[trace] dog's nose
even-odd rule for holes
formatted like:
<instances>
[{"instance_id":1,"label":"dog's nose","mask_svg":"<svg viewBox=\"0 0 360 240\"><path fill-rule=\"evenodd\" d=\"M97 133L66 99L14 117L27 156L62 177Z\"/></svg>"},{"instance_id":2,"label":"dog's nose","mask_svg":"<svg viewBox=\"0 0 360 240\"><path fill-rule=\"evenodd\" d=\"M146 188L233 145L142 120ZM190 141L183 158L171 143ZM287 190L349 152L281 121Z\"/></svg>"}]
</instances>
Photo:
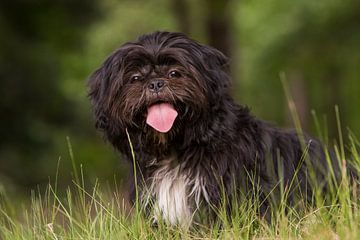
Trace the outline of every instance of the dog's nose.
<instances>
[{"instance_id":1,"label":"dog's nose","mask_svg":"<svg viewBox=\"0 0 360 240\"><path fill-rule=\"evenodd\" d=\"M154 79L156 80L151 80L149 84L148 85L148 89L152 92L158 92L164 87L165 83L164 81L159 79Z\"/></svg>"}]
</instances>

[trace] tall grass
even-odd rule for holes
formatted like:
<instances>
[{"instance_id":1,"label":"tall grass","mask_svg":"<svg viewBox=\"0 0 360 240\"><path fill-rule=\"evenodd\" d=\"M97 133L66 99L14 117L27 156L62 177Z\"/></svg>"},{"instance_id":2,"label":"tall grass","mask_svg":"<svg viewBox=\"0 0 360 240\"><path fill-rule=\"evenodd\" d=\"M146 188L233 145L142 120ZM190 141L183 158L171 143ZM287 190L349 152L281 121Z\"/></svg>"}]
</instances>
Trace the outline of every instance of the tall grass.
<instances>
[{"instance_id":1,"label":"tall grass","mask_svg":"<svg viewBox=\"0 0 360 240\"><path fill-rule=\"evenodd\" d=\"M317 192L314 204L305 208L300 208L301 202L296 206L288 206L286 200L288 193L287 189L280 193L281 203L273 214L271 223L258 215L258 210L262 204L255 190L240 202L236 201L232 202L233 210L229 215L225 208L215 209L219 220L210 226L204 225L195 227L187 230L179 227L169 226L160 222L156 228L152 226L152 220L144 217L143 210L137 201L134 207L129 206L122 193L96 183L90 189L85 187L82 169L78 170L76 165L72 148L67 138L70 155L74 170L74 178L73 185L68 187L66 194L59 194L56 184L49 184L45 190L32 191L29 203L25 202L21 205L16 204L4 194L0 194L0 239L146 239L327 239L360 239L360 222L359 197L357 193L357 182L349 180L344 160L351 161L354 171L360 173L360 156L359 151L360 141L350 130L347 136L348 141L344 141L339 117L338 108L336 109L339 132L339 143L331 146L335 151L339 161L339 165L342 170L341 182L332 181L330 193L325 196L323 192ZM319 136L324 142L328 142L325 129L322 128L315 113L313 113ZM293 100L288 97L290 108L294 108ZM224 198L224 202L233 200ZM301 126L296 123L297 129ZM306 153L306 144L304 148Z\"/></svg>"},{"instance_id":2,"label":"tall grass","mask_svg":"<svg viewBox=\"0 0 360 240\"><path fill-rule=\"evenodd\" d=\"M90 191L86 191L80 176L80 182L75 181L68 189L65 196L58 194L55 186L49 184L43 194L36 190L31 193L30 204L14 205L12 200L2 194L0 202L0 239L301 239L360 239L360 221L359 198L355 190L356 185L350 185L345 174L343 182L332 189L330 205L318 200L313 208L309 208L305 211L301 211L297 208L286 205L285 200L279 209L274 212L273 221L269 223L257 214L257 210L261 204L257 199L256 193L243 201L234 203L234 210L229 218L227 213L223 208L217 211L219 222L211 227L201 226L187 231L181 228L171 227L160 223L157 228L152 227L151 220L144 217L141 209L130 209L120 192L111 190L96 183ZM359 167L360 157L357 150L360 146L357 138L349 133L349 141L350 157Z\"/></svg>"}]
</instances>

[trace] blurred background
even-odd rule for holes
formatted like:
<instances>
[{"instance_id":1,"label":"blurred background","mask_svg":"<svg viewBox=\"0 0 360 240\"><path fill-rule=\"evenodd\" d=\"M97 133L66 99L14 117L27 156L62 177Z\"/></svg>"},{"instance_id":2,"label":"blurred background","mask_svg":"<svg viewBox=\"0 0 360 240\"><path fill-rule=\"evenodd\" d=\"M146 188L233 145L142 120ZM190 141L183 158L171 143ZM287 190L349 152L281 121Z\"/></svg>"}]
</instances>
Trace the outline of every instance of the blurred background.
<instances>
[{"instance_id":1,"label":"blurred background","mask_svg":"<svg viewBox=\"0 0 360 240\"><path fill-rule=\"evenodd\" d=\"M67 186L71 181L73 172L66 137L69 136L77 165L82 165L86 181L92 183L97 179L103 182L121 181L127 170L117 153L102 138L95 130L87 95L86 82L88 77L104 60L110 53L124 42L135 39L139 35L157 30L180 31L203 43L210 44L230 56L233 81L233 95L239 103L250 106L255 115L282 127L293 127L279 73L284 72L298 110L303 128L309 133L317 135L311 111L315 110L322 126L327 127L330 142L337 134L334 106L339 106L344 131L348 127L360 137L360 10L360 1L356 0L303 0L299 1L277 0L258 1L252 0L197 0L32 0L1 0L0 5L0 192L5 191L16 194L21 194L54 180L58 168L59 175L57 180L59 187Z\"/></svg>"}]
</instances>

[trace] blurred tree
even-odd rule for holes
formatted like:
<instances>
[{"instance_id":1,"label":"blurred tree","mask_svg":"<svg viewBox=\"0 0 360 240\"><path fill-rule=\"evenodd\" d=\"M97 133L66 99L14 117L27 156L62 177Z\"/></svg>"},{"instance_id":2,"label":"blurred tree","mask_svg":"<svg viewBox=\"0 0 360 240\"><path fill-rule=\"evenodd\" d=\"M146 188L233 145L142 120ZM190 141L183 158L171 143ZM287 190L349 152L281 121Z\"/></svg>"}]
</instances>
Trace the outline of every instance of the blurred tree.
<instances>
[{"instance_id":1,"label":"blurred tree","mask_svg":"<svg viewBox=\"0 0 360 240\"><path fill-rule=\"evenodd\" d=\"M28 1L24 0L0 1L0 81L1 85L0 90L1 99L0 104L0 175L17 180L23 185L30 185L47 176L41 171L46 171L40 163L45 161L49 166L56 165L56 157L45 160L46 155L54 145L54 137L63 127L76 121L74 103L63 94L60 85L60 69L61 59L66 53L76 51L82 46L84 30L97 13L95 1L91 0L75 0L71 1L51 0Z\"/></svg>"},{"instance_id":2,"label":"blurred tree","mask_svg":"<svg viewBox=\"0 0 360 240\"><path fill-rule=\"evenodd\" d=\"M232 48L231 39L231 20L229 12L231 12L229 8L230 0L224 0L220 1L214 0L206 0L204 1L207 14L205 20L205 26L210 45L222 51L225 55L230 56Z\"/></svg>"},{"instance_id":3,"label":"blurred tree","mask_svg":"<svg viewBox=\"0 0 360 240\"><path fill-rule=\"evenodd\" d=\"M172 0L172 10L176 19L176 22L179 28L179 31L186 34L190 34L190 25L191 27L190 18L189 3L185 0Z\"/></svg>"}]
</instances>

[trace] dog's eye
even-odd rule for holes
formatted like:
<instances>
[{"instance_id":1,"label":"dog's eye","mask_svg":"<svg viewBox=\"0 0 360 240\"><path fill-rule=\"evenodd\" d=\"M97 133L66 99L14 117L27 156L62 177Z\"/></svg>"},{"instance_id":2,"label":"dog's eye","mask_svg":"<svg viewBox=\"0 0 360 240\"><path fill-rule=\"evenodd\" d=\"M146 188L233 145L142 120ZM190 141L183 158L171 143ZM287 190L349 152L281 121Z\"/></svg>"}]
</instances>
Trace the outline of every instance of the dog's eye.
<instances>
[{"instance_id":1,"label":"dog's eye","mask_svg":"<svg viewBox=\"0 0 360 240\"><path fill-rule=\"evenodd\" d=\"M171 78L177 78L181 77L181 75L178 71L174 70L173 70L169 72L168 76Z\"/></svg>"},{"instance_id":2,"label":"dog's eye","mask_svg":"<svg viewBox=\"0 0 360 240\"><path fill-rule=\"evenodd\" d=\"M132 82L141 80L141 76L139 75L133 75L131 78L131 80Z\"/></svg>"}]
</instances>

